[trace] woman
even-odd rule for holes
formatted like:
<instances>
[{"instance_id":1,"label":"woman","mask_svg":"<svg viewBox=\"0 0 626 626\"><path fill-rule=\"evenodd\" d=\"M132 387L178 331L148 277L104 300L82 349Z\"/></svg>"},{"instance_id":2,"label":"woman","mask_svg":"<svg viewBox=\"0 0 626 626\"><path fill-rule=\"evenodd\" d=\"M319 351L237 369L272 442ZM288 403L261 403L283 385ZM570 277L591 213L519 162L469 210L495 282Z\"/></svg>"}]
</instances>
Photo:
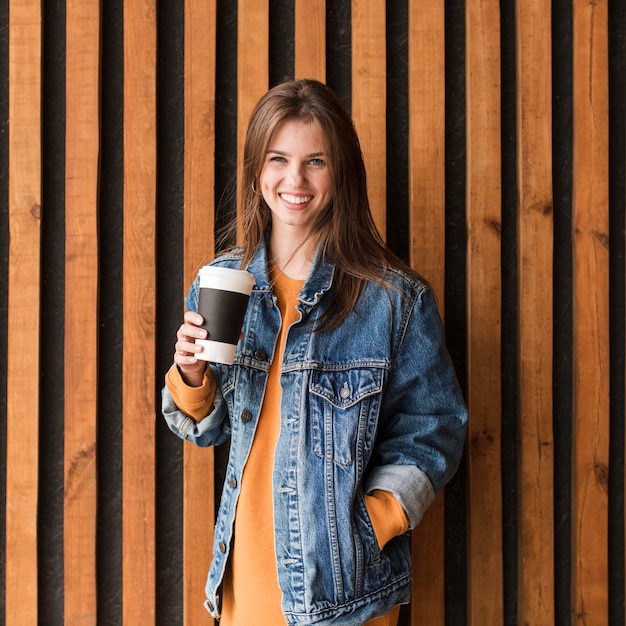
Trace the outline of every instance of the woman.
<instances>
[{"instance_id":1,"label":"woman","mask_svg":"<svg viewBox=\"0 0 626 626\"><path fill-rule=\"evenodd\" d=\"M241 247L221 255L213 264L249 270L256 278L233 365L207 364L196 356L203 349L194 342L207 336L197 311L198 281L190 287L184 320L178 332L174 360L163 391L163 413L172 432L203 447L230 441L229 461L215 529L213 560L208 576L206 608L226 626L282 624L395 625L400 604L410 601L409 530L417 525L439 489L453 476L461 457L468 415L443 338L441 322L431 290L386 248L374 225L367 198L365 169L358 139L347 110L328 87L311 79L280 83L261 98L252 114L244 146Z\"/></svg>"}]
</instances>

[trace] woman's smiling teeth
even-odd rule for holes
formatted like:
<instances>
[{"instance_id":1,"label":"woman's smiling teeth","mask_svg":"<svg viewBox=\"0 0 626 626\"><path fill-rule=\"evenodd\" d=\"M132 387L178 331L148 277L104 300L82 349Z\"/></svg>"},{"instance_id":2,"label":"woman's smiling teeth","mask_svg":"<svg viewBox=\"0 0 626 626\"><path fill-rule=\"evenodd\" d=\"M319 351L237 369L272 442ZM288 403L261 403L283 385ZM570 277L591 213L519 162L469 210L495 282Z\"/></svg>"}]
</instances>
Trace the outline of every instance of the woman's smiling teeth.
<instances>
[{"instance_id":1,"label":"woman's smiling teeth","mask_svg":"<svg viewBox=\"0 0 626 626\"><path fill-rule=\"evenodd\" d=\"M292 204L303 204L312 200L313 196L309 195L305 196L296 196L288 194L283 193L279 196L285 201Z\"/></svg>"}]
</instances>

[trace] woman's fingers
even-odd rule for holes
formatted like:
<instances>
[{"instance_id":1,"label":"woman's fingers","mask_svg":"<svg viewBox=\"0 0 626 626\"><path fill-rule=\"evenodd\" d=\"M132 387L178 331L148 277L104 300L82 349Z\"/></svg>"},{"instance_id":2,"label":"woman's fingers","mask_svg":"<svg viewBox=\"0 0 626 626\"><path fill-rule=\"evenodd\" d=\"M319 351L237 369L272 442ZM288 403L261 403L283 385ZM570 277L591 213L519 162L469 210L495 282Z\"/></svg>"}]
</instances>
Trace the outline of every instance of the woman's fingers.
<instances>
[{"instance_id":1,"label":"woman's fingers","mask_svg":"<svg viewBox=\"0 0 626 626\"><path fill-rule=\"evenodd\" d=\"M206 339L208 334L206 330L200 327L203 322L202 316L196 313L188 311L184 317L185 321L179 328L177 332L177 341L175 345L175 351L174 360L178 365L193 364L197 361L195 355L202 351L202 347L195 343L196 339Z\"/></svg>"},{"instance_id":2,"label":"woman's fingers","mask_svg":"<svg viewBox=\"0 0 626 626\"><path fill-rule=\"evenodd\" d=\"M200 326L204 323L204 319L199 313L191 311L187 311L184 315L184 321L189 324L196 326Z\"/></svg>"},{"instance_id":3,"label":"woman's fingers","mask_svg":"<svg viewBox=\"0 0 626 626\"><path fill-rule=\"evenodd\" d=\"M186 324L182 324L177 333L177 341L193 341L196 339L206 339L208 334L206 330L197 326Z\"/></svg>"}]
</instances>

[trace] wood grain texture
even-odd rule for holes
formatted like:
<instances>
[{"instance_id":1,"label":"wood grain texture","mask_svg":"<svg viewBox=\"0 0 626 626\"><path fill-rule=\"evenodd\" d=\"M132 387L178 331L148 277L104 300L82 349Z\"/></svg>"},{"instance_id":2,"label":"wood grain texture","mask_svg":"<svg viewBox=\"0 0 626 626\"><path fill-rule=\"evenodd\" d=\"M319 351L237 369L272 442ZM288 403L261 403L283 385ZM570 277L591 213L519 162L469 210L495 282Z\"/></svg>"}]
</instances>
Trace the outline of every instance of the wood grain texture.
<instances>
[{"instance_id":1,"label":"wood grain texture","mask_svg":"<svg viewBox=\"0 0 626 626\"><path fill-rule=\"evenodd\" d=\"M501 168L500 51L500 20L499 3L495 0L466 3L467 175L467 300L468 354L468 405L469 411L468 450L469 486L468 623L474 626L503 624L502 555L501 410Z\"/></svg>"},{"instance_id":2,"label":"wood grain texture","mask_svg":"<svg viewBox=\"0 0 626 626\"><path fill-rule=\"evenodd\" d=\"M324 82L326 77L326 0L295 0L295 78L312 78Z\"/></svg>"},{"instance_id":3,"label":"wood grain texture","mask_svg":"<svg viewBox=\"0 0 626 626\"><path fill-rule=\"evenodd\" d=\"M368 194L373 217L379 231L384 238L386 234L386 55L385 8L386 4L384 0L352 0L352 114L361 144L368 178Z\"/></svg>"},{"instance_id":4,"label":"wood grain texture","mask_svg":"<svg viewBox=\"0 0 626 626\"><path fill-rule=\"evenodd\" d=\"M410 243L411 262L414 268L429 281L435 292L442 312L445 271L445 42L444 1L424 3L417 0L410 2L409 27L409 207L411 238Z\"/></svg>"},{"instance_id":5,"label":"wood grain texture","mask_svg":"<svg viewBox=\"0 0 626 626\"><path fill-rule=\"evenodd\" d=\"M8 213L9 217L8 296L6 475L6 542L5 547L6 587L5 617L7 624L38 624L37 538L38 462L39 435L37 425L39 410L39 354L40 338L38 322L40 269L41 179L41 96L42 8L40 2L20 0L9 2L9 134Z\"/></svg>"},{"instance_id":6,"label":"wood grain texture","mask_svg":"<svg viewBox=\"0 0 626 626\"><path fill-rule=\"evenodd\" d=\"M539 0L517 4L517 99L518 197L517 218L518 240L518 371L519 398L518 437L518 521L519 527L518 616L519 624L554 625L554 446L552 430L552 396L553 242L551 69L546 60L551 59L551 7Z\"/></svg>"},{"instance_id":7,"label":"wood grain texture","mask_svg":"<svg viewBox=\"0 0 626 626\"><path fill-rule=\"evenodd\" d=\"M268 0L241 0L238 6L238 48L237 81L238 85L237 94L237 170L238 174L242 171L244 139L250 116L255 105L260 98L268 90L269 72L269 5ZM237 187L238 213L241 205L241 181L238 177Z\"/></svg>"},{"instance_id":8,"label":"wood grain texture","mask_svg":"<svg viewBox=\"0 0 626 626\"><path fill-rule=\"evenodd\" d=\"M200 3L190 0L185 1L185 129L184 160L184 293L195 278L199 267L213 256L215 245L214 229L215 221L214 183L215 177L215 45L216 2L212 0ZM203 605L205 581L210 564L215 514L214 505L214 448L200 448L186 442L183 449L184 460L183 543L183 611L185 624L213 623ZM199 549L198 537L207 548Z\"/></svg>"},{"instance_id":9,"label":"wood grain texture","mask_svg":"<svg viewBox=\"0 0 626 626\"><path fill-rule=\"evenodd\" d=\"M156 237L156 15L154 3L149 1L124 2L124 249L123 272L123 522L123 624L147 624L155 619L155 452L156 378L155 373Z\"/></svg>"},{"instance_id":10,"label":"wood grain texture","mask_svg":"<svg viewBox=\"0 0 626 626\"><path fill-rule=\"evenodd\" d=\"M95 624L97 616L96 539L97 504L96 459L98 298L98 207L99 157L100 3L95 1L67 5L66 97L66 197L65 322L64 371L66 388L72 390L65 398L64 460L65 470L64 511L65 619L67 624Z\"/></svg>"},{"instance_id":11,"label":"wood grain texture","mask_svg":"<svg viewBox=\"0 0 626 626\"><path fill-rule=\"evenodd\" d=\"M572 221L573 255L573 395L572 556L572 624L608 624L608 548L609 394L609 346L608 183L608 4L606 0L590 3L574 2L574 60L573 193Z\"/></svg>"}]
</instances>

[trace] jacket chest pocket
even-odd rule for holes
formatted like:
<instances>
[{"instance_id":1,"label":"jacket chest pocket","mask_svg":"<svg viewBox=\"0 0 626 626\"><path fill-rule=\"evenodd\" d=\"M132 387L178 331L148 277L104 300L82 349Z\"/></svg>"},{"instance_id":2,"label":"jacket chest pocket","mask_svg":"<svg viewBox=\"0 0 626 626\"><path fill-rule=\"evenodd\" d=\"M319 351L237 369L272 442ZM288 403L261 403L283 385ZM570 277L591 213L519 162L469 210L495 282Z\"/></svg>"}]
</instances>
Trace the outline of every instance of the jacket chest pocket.
<instances>
[{"instance_id":1,"label":"jacket chest pocket","mask_svg":"<svg viewBox=\"0 0 626 626\"><path fill-rule=\"evenodd\" d=\"M315 454L341 465L347 465L361 458L371 450L375 434L378 413L380 408L383 379L383 370L375 368L355 368L355 369L336 371L313 371L309 385L310 397L310 416L312 447Z\"/></svg>"}]
</instances>

